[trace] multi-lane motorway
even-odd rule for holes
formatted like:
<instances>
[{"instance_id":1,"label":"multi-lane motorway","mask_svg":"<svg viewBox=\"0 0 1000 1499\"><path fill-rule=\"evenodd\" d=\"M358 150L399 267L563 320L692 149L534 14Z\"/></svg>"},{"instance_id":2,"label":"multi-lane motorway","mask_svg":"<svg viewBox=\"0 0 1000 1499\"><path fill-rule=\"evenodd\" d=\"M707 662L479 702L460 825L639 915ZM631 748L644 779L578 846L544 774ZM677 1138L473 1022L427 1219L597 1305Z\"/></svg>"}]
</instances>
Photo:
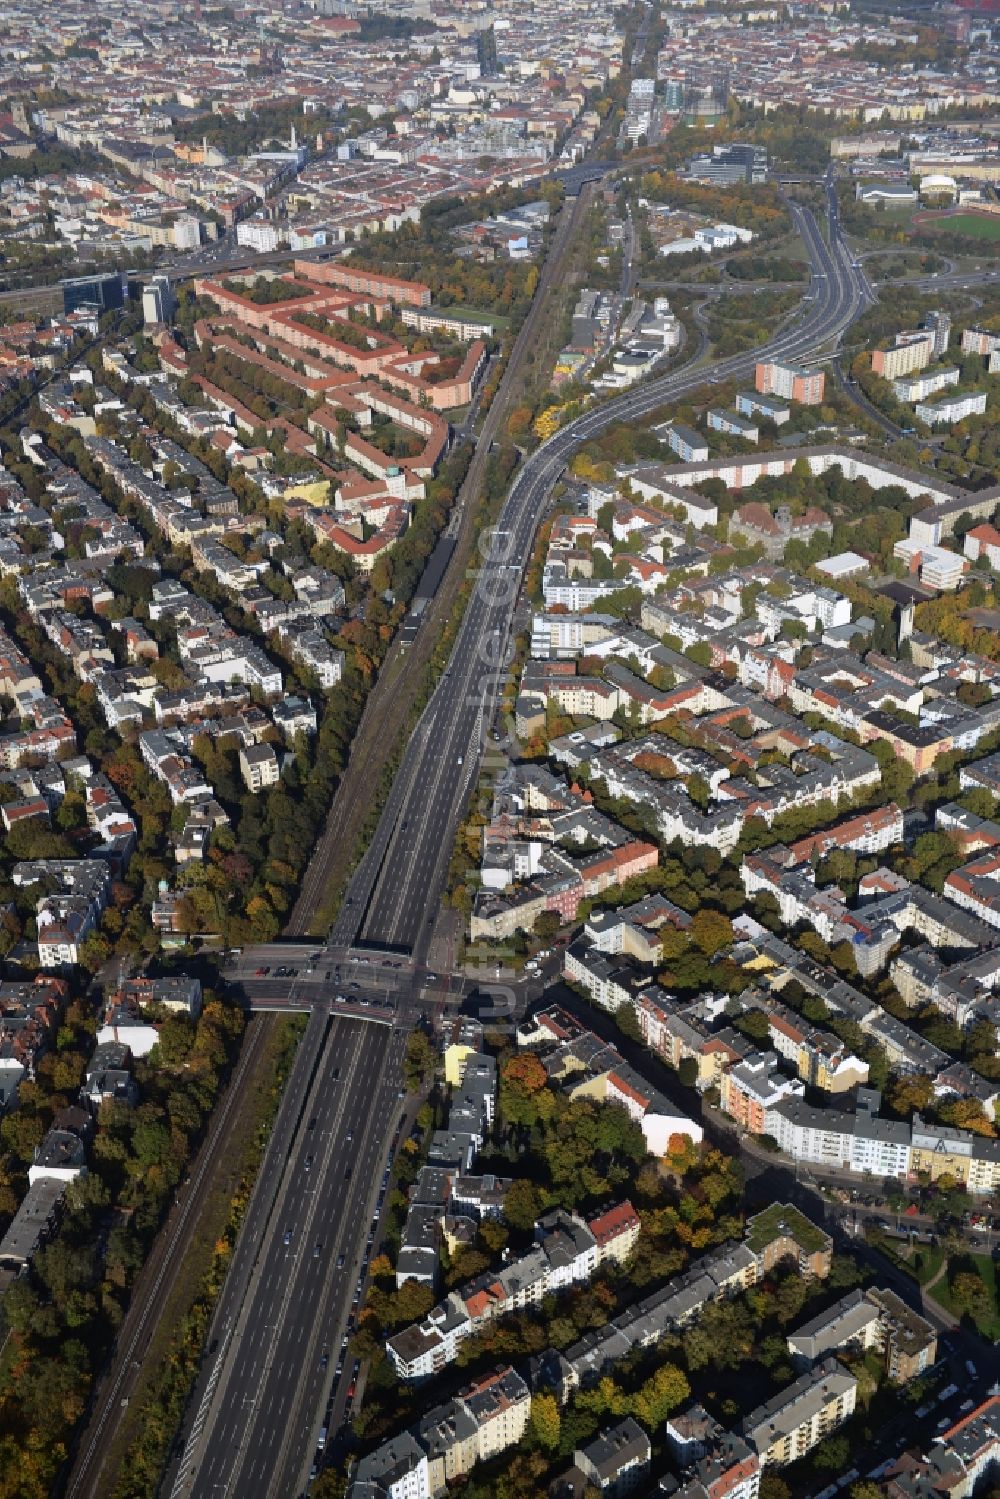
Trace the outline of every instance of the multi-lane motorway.
<instances>
[{"instance_id":1,"label":"multi-lane motorway","mask_svg":"<svg viewBox=\"0 0 1000 1499\"><path fill-rule=\"evenodd\" d=\"M747 378L760 355L800 362L826 349L869 302L871 292L841 239L832 180L828 178L827 241L809 210L792 203L791 215L807 247L813 274L801 315L765 347L698 370L668 374L595 408L564 428L527 459L504 504L498 524L486 542L450 662L411 738L368 850L356 869L327 945L288 959L324 980L295 976L302 999L314 992L313 1010L213 1325L205 1368L184 1426L182 1451L166 1491L172 1498L298 1494L307 1482L324 1422L338 1423L354 1371L336 1367L372 1226L399 1103L398 1076L406 1025L374 1025L332 1005L326 974L347 989L348 967L367 946L392 995L397 1018L411 1021L427 978L426 957L454 835L475 776L509 654L509 632L526 559L553 487L575 450L619 420L636 420L712 381ZM247 989L273 977L243 970Z\"/></svg>"},{"instance_id":2,"label":"multi-lane motorway","mask_svg":"<svg viewBox=\"0 0 1000 1499\"><path fill-rule=\"evenodd\" d=\"M274 1131L213 1323L207 1358L166 1492L175 1496L253 1496L257 1499L283 1499L301 1493L326 1445L325 1428L342 1420L355 1371L347 1360L348 1325L372 1243L400 1111L397 1076L404 1040L403 1032L334 1017L317 1008L308 1022L312 1034L302 1043L289 1089L298 1106Z\"/></svg>"},{"instance_id":3,"label":"multi-lane motorway","mask_svg":"<svg viewBox=\"0 0 1000 1499\"><path fill-rule=\"evenodd\" d=\"M828 178L827 242L810 211L792 202L790 211L809 252L813 274L803 313L764 349L731 357L705 369L668 374L589 411L561 430L529 457L515 482L483 554L477 582L461 626L451 660L411 740L369 853L357 870L330 941L340 947L358 941L413 954L419 962L426 951L456 827L473 779L486 732L492 720L508 652L510 620L534 534L554 484L575 451L617 421L638 419L706 384L750 375L758 357L803 360L836 338L871 300L869 285L841 239L833 180Z\"/></svg>"}]
</instances>

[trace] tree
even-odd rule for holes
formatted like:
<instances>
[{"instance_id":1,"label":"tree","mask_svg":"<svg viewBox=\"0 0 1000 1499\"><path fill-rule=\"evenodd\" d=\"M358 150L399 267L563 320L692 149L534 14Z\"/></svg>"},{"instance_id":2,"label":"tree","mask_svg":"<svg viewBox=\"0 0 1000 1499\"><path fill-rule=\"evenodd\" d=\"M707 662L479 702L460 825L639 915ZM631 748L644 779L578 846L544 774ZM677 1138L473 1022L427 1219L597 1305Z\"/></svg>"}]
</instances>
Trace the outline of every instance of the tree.
<instances>
[{"instance_id":1,"label":"tree","mask_svg":"<svg viewBox=\"0 0 1000 1499\"><path fill-rule=\"evenodd\" d=\"M418 1092L423 1086L428 1076L433 1070L436 1058L431 1042L423 1031L415 1030L408 1038L403 1067L407 1088L412 1092Z\"/></svg>"},{"instance_id":2,"label":"tree","mask_svg":"<svg viewBox=\"0 0 1000 1499\"><path fill-rule=\"evenodd\" d=\"M534 931L537 936L544 941L549 942L557 935L561 925L559 916L557 912L548 910L540 913L534 924Z\"/></svg>"},{"instance_id":3,"label":"tree","mask_svg":"<svg viewBox=\"0 0 1000 1499\"><path fill-rule=\"evenodd\" d=\"M711 957L733 943L733 930L731 920L721 913L705 907L696 912L692 920L689 932L692 941L707 957Z\"/></svg>"},{"instance_id":4,"label":"tree","mask_svg":"<svg viewBox=\"0 0 1000 1499\"><path fill-rule=\"evenodd\" d=\"M941 1104L937 1111L940 1122L944 1124L972 1132L979 1135L992 1138L996 1132L988 1120L982 1103L976 1098L950 1100Z\"/></svg>"},{"instance_id":5,"label":"tree","mask_svg":"<svg viewBox=\"0 0 1000 1499\"><path fill-rule=\"evenodd\" d=\"M554 1395L544 1392L534 1395L531 1402L530 1427L533 1436L540 1446L549 1451L555 1450L559 1445L561 1429L561 1417L558 1403Z\"/></svg>"},{"instance_id":6,"label":"tree","mask_svg":"<svg viewBox=\"0 0 1000 1499\"><path fill-rule=\"evenodd\" d=\"M934 1095L933 1079L920 1073L897 1078L889 1092L888 1101L892 1109L904 1118L908 1118L915 1112L922 1112L927 1109Z\"/></svg>"},{"instance_id":7,"label":"tree","mask_svg":"<svg viewBox=\"0 0 1000 1499\"><path fill-rule=\"evenodd\" d=\"M987 1310L989 1303L989 1297L985 1283L976 1271L960 1270L950 1279L949 1288L953 1304L961 1311L966 1311L975 1316Z\"/></svg>"},{"instance_id":8,"label":"tree","mask_svg":"<svg viewBox=\"0 0 1000 1499\"><path fill-rule=\"evenodd\" d=\"M540 1191L533 1183L524 1178L516 1178L506 1192L503 1207L503 1215L509 1226L516 1231L531 1232L542 1210L542 1200Z\"/></svg>"},{"instance_id":9,"label":"tree","mask_svg":"<svg viewBox=\"0 0 1000 1499\"><path fill-rule=\"evenodd\" d=\"M669 1362L660 1366L642 1386L632 1399L632 1412L638 1421L650 1430L656 1430L678 1406L690 1396L690 1385L682 1370Z\"/></svg>"},{"instance_id":10,"label":"tree","mask_svg":"<svg viewBox=\"0 0 1000 1499\"><path fill-rule=\"evenodd\" d=\"M851 1454L851 1445L849 1437L842 1433L836 1433L822 1440L813 1454L813 1462L816 1469L822 1471L845 1471Z\"/></svg>"},{"instance_id":11,"label":"tree","mask_svg":"<svg viewBox=\"0 0 1000 1499\"><path fill-rule=\"evenodd\" d=\"M679 1080L684 1086L691 1087L696 1086L698 1078L698 1063L696 1058L692 1056L687 1056L681 1059L678 1071Z\"/></svg>"},{"instance_id":12,"label":"tree","mask_svg":"<svg viewBox=\"0 0 1000 1499\"><path fill-rule=\"evenodd\" d=\"M534 1053L526 1052L508 1059L501 1071L501 1108L504 1118L511 1124L533 1125L539 1118L538 1096L546 1089L548 1078L542 1062Z\"/></svg>"},{"instance_id":13,"label":"tree","mask_svg":"<svg viewBox=\"0 0 1000 1499\"><path fill-rule=\"evenodd\" d=\"M387 1311L387 1324L391 1326L405 1326L421 1321L431 1309L434 1303L434 1293L428 1284L407 1278L390 1299Z\"/></svg>"}]
</instances>

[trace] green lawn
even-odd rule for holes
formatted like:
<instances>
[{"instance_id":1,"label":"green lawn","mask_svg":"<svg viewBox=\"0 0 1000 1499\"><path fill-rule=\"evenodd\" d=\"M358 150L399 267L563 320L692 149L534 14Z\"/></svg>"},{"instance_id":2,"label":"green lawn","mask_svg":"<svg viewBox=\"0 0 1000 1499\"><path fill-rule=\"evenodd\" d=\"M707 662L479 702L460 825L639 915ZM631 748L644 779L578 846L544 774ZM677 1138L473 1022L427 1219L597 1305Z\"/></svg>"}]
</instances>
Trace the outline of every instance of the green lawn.
<instances>
[{"instance_id":1,"label":"green lawn","mask_svg":"<svg viewBox=\"0 0 1000 1499\"><path fill-rule=\"evenodd\" d=\"M916 1272L919 1282L922 1286L928 1284L938 1272L944 1259L944 1251L940 1246L934 1247L923 1245L917 1245L912 1254L907 1257ZM931 1293L936 1296L938 1287Z\"/></svg>"},{"instance_id":2,"label":"green lawn","mask_svg":"<svg viewBox=\"0 0 1000 1499\"><path fill-rule=\"evenodd\" d=\"M446 316L454 317L466 321L475 321L492 322L497 332L506 330L510 323L510 316L466 306L458 305L445 306L435 307L434 311Z\"/></svg>"},{"instance_id":3,"label":"green lawn","mask_svg":"<svg viewBox=\"0 0 1000 1499\"><path fill-rule=\"evenodd\" d=\"M990 216L973 213L960 213L943 218L929 221L923 227L932 229L936 233L946 234L950 232L956 234L989 241L1000 241L1000 215Z\"/></svg>"},{"instance_id":4,"label":"green lawn","mask_svg":"<svg viewBox=\"0 0 1000 1499\"><path fill-rule=\"evenodd\" d=\"M1000 1306L998 1308L996 1270L990 1255L969 1255L964 1257L984 1282L990 1294L990 1306L981 1314L975 1317L976 1324L982 1335L995 1341L1000 1339ZM961 1316L961 1310L952 1303L947 1274L934 1287L930 1294L943 1306L957 1316Z\"/></svg>"}]
</instances>

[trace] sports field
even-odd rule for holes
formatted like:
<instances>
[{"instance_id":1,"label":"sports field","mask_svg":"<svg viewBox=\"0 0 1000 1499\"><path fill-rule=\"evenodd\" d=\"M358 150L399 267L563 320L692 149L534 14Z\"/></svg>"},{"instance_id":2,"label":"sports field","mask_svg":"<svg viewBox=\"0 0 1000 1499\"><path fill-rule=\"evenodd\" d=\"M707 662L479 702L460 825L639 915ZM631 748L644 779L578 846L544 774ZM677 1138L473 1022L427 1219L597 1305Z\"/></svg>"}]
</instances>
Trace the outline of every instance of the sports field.
<instances>
[{"instance_id":1,"label":"sports field","mask_svg":"<svg viewBox=\"0 0 1000 1499\"><path fill-rule=\"evenodd\" d=\"M950 233L990 241L1000 241L1000 215L988 215L973 213L959 213L924 220L924 226L942 234Z\"/></svg>"}]
</instances>

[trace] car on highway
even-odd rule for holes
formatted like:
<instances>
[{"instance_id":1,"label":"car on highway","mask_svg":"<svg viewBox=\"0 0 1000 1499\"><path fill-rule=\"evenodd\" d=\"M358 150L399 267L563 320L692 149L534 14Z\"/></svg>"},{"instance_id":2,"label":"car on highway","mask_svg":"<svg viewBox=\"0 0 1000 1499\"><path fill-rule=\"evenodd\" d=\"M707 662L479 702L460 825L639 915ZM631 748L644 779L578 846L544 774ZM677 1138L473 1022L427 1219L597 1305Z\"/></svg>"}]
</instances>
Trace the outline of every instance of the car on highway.
<instances>
[{"instance_id":1,"label":"car on highway","mask_svg":"<svg viewBox=\"0 0 1000 1499\"><path fill-rule=\"evenodd\" d=\"M283 1237L283 1242L286 1247L292 1243L293 1232L291 1228L286 1228Z\"/></svg>"},{"instance_id":2,"label":"car on highway","mask_svg":"<svg viewBox=\"0 0 1000 1499\"><path fill-rule=\"evenodd\" d=\"M304 1172L310 1172L313 1163L314 1156L311 1154L305 1158L304 1165Z\"/></svg>"},{"instance_id":3,"label":"car on highway","mask_svg":"<svg viewBox=\"0 0 1000 1499\"><path fill-rule=\"evenodd\" d=\"M336 1263L336 1267L338 1270L343 1269L346 1261L346 1257L344 1252L341 1252L338 1256Z\"/></svg>"},{"instance_id":4,"label":"car on highway","mask_svg":"<svg viewBox=\"0 0 1000 1499\"><path fill-rule=\"evenodd\" d=\"M353 1131L349 1130L346 1134L346 1143L351 1143L353 1140Z\"/></svg>"},{"instance_id":5,"label":"car on highway","mask_svg":"<svg viewBox=\"0 0 1000 1499\"><path fill-rule=\"evenodd\" d=\"M327 1351L324 1349L320 1357L319 1365L321 1370L325 1370L328 1366L329 1356Z\"/></svg>"},{"instance_id":6,"label":"car on highway","mask_svg":"<svg viewBox=\"0 0 1000 1499\"><path fill-rule=\"evenodd\" d=\"M320 1241L317 1241L314 1246L313 1253L313 1258L318 1258L322 1251L322 1245Z\"/></svg>"}]
</instances>

